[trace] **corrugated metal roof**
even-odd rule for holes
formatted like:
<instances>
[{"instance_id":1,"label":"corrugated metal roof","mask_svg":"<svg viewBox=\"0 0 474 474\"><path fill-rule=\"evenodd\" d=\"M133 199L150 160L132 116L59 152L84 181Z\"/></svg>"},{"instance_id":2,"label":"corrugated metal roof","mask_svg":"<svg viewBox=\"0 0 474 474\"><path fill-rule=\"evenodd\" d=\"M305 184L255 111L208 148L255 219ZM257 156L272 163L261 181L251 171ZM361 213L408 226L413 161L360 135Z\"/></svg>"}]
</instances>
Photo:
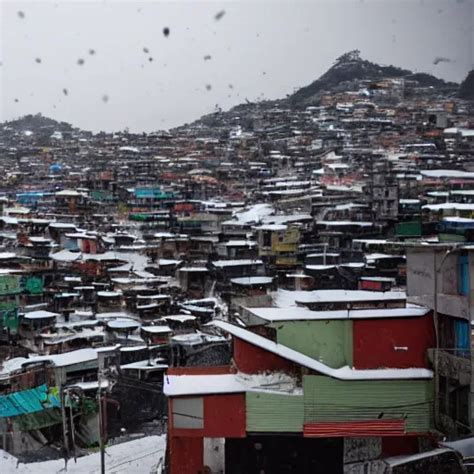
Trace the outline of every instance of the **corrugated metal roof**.
<instances>
[{"instance_id":1,"label":"corrugated metal roof","mask_svg":"<svg viewBox=\"0 0 474 474\"><path fill-rule=\"evenodd\" d=\"M322 422L372 421L381 420L405 420L406 432L427 432L433 429L433 411L434 389L432 381L417 380L363 381L342 381L322 376L305 376L303 380L304 394L304 423Z\"/></svg>"},{"instance_id":2,"label":"corrugated metal roof","mask_svg":"<svg viewBox=\"0 0 474 474\"><path fill-rule=\"evenodd\" d=\"M44 384L37 387L8 394L0 397L0 417L8 417L38 412L48 408L55 408L60 407L60 402L57 388L55 386L48 389L47 385Z\"/></svg>"},{"instance_id":3,"label":"corrugated metal roof","mask_svg":"<svg viewBox=\"0 0 474 474\"><path fill-rule=\"evenodd\" d=\"M303 432L303 417L304 413L303 400L303 396L271 394L265 393L247 392L246 399L247 432Z\"/></svg>"}]
</instances>

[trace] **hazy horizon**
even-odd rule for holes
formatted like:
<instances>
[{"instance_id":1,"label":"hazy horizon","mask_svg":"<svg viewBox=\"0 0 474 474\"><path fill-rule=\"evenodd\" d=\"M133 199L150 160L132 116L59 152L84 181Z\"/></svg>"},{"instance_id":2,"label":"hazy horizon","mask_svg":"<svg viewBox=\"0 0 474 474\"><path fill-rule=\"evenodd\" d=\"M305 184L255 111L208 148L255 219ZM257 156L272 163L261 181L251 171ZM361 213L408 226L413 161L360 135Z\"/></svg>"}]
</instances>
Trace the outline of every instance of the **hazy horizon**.
<instances>
[{"instance_id":1,"label":"hazy horizon","mask_svg":"<svg viewBox=\"0 0 474 474\"><path fill-rule=\"evenodd\" d=\"M315 80L328 69L337 57L351 49L359 49L363 58L382 64L391 64L418 72L426 72L446 80L461 82L473 66L474 0L422 1L310 1L294 0L261 2L239 1L206 2L202 1L156 1L124 2L118 1L2 2L0 12L2 31L0 39L0 61L1 121L38 113L93 131L114 131L128 128L134 132L168 129L194 120L220 107L226 110L247 100L278 99ZM169 37L162 34L165 27L170 29ZM220 12L225 12L219 20L214 17Z\"/></svg>"}]
</instances>

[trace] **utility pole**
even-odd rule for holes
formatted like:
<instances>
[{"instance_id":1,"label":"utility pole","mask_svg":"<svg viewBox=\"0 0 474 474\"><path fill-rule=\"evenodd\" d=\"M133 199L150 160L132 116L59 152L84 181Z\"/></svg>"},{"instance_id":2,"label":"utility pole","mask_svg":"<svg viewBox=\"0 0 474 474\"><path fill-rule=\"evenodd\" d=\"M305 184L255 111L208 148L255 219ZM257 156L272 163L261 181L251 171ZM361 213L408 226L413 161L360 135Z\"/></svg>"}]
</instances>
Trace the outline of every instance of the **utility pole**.
<instances>
[{"instance_id":1,"label":"utility pole","mask_svg":"<svg viewBox=\"0 0 474 474\"><path fill-rule=\"evenodd\" d=\"M101 474L105 474L105 451L104 428L104 417L102 401L101 384L102 375L101 370L98 375L98 390L97 397L99 409L99 438L100 452L101 470Z\"/></svg>"},{"instance_id":2,"label":"utility pole","mask_svg":"<svg viewBox=\"0 0 474 474\"><path fill-rule=\"evenodd\" d=\"M68 436L67 431L67 424L65 406L65 391L64 387L65 383L65 374L64 369L60 369L59 389L61 412L62 423L63 439L63 447L65 463L67 463L69 456Z\"/></svg>"},{"instance_id":3,"label":"utility pole","mask_svg":"<svg viewBox=\"0 0 474 474\"><path fill-rule=\"evenodd\" d=\"M74 461L77 462L77 454L76 447L75 432L74 419L72 407L71 405L69 408L70 423L70 427L71 439ZM67 392L70 393L70 392L71 391Z\"/></svg>"}]
</instances>

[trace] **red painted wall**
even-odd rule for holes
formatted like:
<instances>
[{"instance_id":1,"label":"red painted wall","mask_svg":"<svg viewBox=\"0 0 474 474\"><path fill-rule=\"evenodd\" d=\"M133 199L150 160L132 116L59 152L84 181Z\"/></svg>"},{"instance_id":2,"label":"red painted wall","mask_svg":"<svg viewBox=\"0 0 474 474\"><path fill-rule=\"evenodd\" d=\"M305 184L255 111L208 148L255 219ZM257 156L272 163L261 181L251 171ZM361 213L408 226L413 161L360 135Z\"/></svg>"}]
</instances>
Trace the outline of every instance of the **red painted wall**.
<instances>
[{"instance_id":1,"label":"red painted wall","mask_svg":"<svg viewBox=\"0 0 474 474\"><path fill-rule=\"evenodd\" d=\"M197 474L203 467L203 438L195 437L191 438L187 437L170 437L170 445L169 449L170 455L170 474Z\"/></svg>"},{"instance_id":2,"label":"red painted wall","mask_svg":"<svg viewBox=\"0 0 474 474\"><path fill-rule=\"evenodd\" d=\"M379 281L361 280L359 282L359 289L362 290L382 291L382 282Z\"/></svg>"},{"instance_id":3,"label":"red painted wall","mask_svg":"<svg viewBox=\"0 0 474 474\"><path fill-rule=\"evenodd\" d=\"M424 367L429 368L427 357L427 349L435 347L435 335L432 314L430 313L422 317L404 318L394 318L353 320L353 364L356 369L397 368ZM394 347L407 347L409 350L395 350Z\"/></svg>"},{"instance_id":4,"label":"red painted wall","mask_svg":"<svg viewBox=\"0 0 474 474\"><path fill-rule=\"evenodd\" d=\"M204 432L206 437L219 437L240 438L246 436L246 422L245 399L245 394L240 394L214 395L204 397Z\"/></svg>"},{"instance_id":5,"label":"red painted wall","mask_svg":"<svg viewBox=\"0 0 474 474\"><path fill-rule=\"evenodd\" d=\"M170 474L197 474L203 466L203 437L223 437L242 438L246 436L245 394L229 394L204 396L204 429L175 429L172 425L172 398L169 402L169 440Z\"/></svg>"},{"instance_id":6,"label":"red painted wall","mask_svg":"<svg viewBox=\"0 0 474 474\"><path fill-rule=\"evenodd\" d=\"M204 420L202 429L186 429L173 427L172 412L172 408L173 398L169 400L168 406L169 422L168 430L171 437L231 437L236 438L245 437L246 433L246 424L245 393L235 394L209 395L203 397Z\"/></svg>"},{"instance_id":7,"label":"red painted wall","mask_svg":"<svg viewBox=\"0 0 474 474\"><path fill-rule=\"evenodd\" d=\"M415 454L419 452L419 445L417 436L390 436L386 437L382 437L382 456L386 457L402 455L406 455Z\"/></svg>"},{"instance_id":8,"label":"red painted wall","mask_svg":"<svg viewBox=\"0 0 474 474\"><path fill-rule=\"evenodd\" d=\"M238 370L245 373L253 374L265 371L277 371L294 372L295 368L293 363L276 355L235 337L233 339L233 354L234 362Z\"/></svg>"}]
</instances>

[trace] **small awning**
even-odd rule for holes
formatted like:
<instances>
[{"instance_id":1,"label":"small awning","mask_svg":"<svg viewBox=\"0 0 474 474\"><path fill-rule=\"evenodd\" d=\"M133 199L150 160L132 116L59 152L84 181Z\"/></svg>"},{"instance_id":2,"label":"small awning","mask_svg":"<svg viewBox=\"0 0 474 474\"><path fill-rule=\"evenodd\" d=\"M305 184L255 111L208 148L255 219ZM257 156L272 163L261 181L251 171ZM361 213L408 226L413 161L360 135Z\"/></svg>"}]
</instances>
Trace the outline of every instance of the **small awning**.
<instances>
[{"instance_id":1,"label":"small awning","mask_svg":"<svg viewBox=\"0 0 474 474\"><path fill-rule=\"evenodd\" d=\"M331 437L367 437L390 436L402 436L406 435L405 424L405 420L387 419L385 420L382 419L378 420L350 421L324 422L319 422L305 423L303 429L304 437L318 437L322 438Z\"/></svg>"}]
</instances>

